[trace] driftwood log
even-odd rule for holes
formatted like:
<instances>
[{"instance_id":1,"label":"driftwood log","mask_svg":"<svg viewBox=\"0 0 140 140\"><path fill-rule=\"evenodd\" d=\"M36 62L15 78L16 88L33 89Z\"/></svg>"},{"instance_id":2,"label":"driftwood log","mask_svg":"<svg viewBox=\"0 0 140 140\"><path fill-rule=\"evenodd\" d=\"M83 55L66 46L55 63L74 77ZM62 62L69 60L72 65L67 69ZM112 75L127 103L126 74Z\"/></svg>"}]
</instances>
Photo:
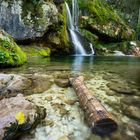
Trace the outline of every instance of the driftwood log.
<instances>
[{"instance_id":1,"label":"driftwood log","mask_svg":"<svg viewBox=\"0 0 140 140\"><path fill-rule=\"evenodd\" d=\"M109 114L105 108L96 97L93 96L88 89L84 84L84 80L83 76L78 76L80 77L73 78L69 78L70 82L76 93L78 97L80 105L82 106L82 108L84 111L87 121L91 127L92 132L102 136L106 135L110 135L110 133L111 133L117 129L117 125L115 121L114 122L112 115L110 113Z\"/></svg>"}]
</instances>

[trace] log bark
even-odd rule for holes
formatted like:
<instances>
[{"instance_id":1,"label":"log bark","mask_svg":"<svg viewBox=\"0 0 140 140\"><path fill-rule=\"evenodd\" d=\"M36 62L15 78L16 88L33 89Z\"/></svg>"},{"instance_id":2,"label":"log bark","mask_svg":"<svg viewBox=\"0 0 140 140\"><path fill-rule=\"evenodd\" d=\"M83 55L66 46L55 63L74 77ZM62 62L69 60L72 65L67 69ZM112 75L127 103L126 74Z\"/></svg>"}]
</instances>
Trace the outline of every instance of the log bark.
<instances>
[{"instance_id":1,"label":"log bark","mask_svg":"<svg viewBox=\"0 0 140 140\"><path fill-rule=\"evenodd\" d=\"M105 108L96 97L95 98L84 84L84 78L81 76L74 78L69 78L70 82L76 93L78 97L79 101L79 102L81 106L84 111L86 118L88 122L91 127L92 132L103 136L104 135L108 135L117 129L117 125L113 118L111 114L107 112L107 110Z\"/></svg>"}]
</instances>

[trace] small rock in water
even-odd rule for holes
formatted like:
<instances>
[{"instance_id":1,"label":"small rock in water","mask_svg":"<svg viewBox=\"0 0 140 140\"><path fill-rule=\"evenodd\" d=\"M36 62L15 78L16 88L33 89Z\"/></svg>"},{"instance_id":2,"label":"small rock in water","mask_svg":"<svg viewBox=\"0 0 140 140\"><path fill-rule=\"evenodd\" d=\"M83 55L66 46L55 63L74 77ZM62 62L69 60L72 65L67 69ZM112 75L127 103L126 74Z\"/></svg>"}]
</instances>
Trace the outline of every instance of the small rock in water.
<instances>
[{"instance_id":1,"label":"small rock in water","mask_svg":"<svg viewBox=\"0 0 140 140\"><path fill-rule=\"evenodd\" d=\"M66 88L64 87L69 87L70 85L69 80L67 79L55 79L54 82L55 80L55 84L61 87Z\"/></svg>"},{"instance_id":2,"label":"small rock in water","mask_svg":"<svg viewBox=\"0 0 140 140\"><path fill-rule=\"evenodd\" d=\"M128 106L130 107L126 107L126 109L124 111L125 114L134 119L139 120L140 120L140 109L138 107L132 106Z\"/></svg>"},{"instance_id":3,"label":"small rock in water","mask_svg":"<svg viewBox=\"0 0 140 140\"><path fill-rule=\"evenodd\" d=\"M136 96L132 97L128 96L129 97L125 97L121 99L121 101L122 105L126 104L127 105L133 105L140 108L140 98Z\"/></svg>"},{"instance_id":4,"label":"small rock in water","mask_svg":"<svg viewBox=\"0 0 140 140\"><path fill-rule=\"evenodd\" d=\"M133 90L126 86L124 86L119 83L108 83L107 86L112 90L118 93L130 95L135 95L135 92Z\"/></svg>"}]
</instances>

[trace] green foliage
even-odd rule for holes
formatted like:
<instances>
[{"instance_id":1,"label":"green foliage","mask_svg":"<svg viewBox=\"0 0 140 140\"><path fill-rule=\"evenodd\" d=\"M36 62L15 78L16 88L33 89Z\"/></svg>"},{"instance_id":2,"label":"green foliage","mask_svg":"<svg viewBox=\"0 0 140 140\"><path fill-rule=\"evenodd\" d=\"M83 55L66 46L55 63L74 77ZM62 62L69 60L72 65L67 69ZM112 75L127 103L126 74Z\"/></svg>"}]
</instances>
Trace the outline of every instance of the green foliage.
<instances>
[{"instance_id":1,"label":"green foliage","mask_svg":"<svg viewBox=\"0 0 140 140\"><path fill-rule=\"evenodd\" d=\"M49 57L51 53L50 49L48 47L47 50L43 49L40 50L39 53L42 57Z\"/></svg>"},{"instance_id":2,"label":"green foliage","mask_svg":"<svg viewBox=\"0 0 140 140\"><path fill-rule=\"evenodd\" d=\"M17 66L22 65L25 61L26 63L27 57L26 59L26 54L23 52L22 51L18 46L13 40L14 39L10 39L12 38L7 36L9 35L5 34L7 35L6 37L4 36L0 37L0 66Z\"/></svg>"},{"instance_id":3,"label":"green foliage","mask_svg":"<svg viewBox=\"0 0 140 140\"><path fill-rule=\"evenodd\" d=\"M108 22L109 21L111 20L109 19L116 21L114 22L119 22L123 24L123 20L118 16L117 12L113 9L111 8L113 7L109 6L105 0L89 0L87 1L83 0L79 0L80 7L82 10L86 10L89 13L90 17L94 19L94 22L102 22L103 24Z\"/></svg>"},{"instance_id":4,"label":"green foliage","mask_svg":"<svg viewBox=\"0 0 140 140\"><path fill-rule=\"evenodd\" d=\"M63 45L66 46L68 45L68 42L69 38L68 40L67 27L67 20L66 13L66 9L64 4L60 5L62 6L62 14L59 14L59 18L60 22L58 35Z\"/></svg>"}]
</instances>

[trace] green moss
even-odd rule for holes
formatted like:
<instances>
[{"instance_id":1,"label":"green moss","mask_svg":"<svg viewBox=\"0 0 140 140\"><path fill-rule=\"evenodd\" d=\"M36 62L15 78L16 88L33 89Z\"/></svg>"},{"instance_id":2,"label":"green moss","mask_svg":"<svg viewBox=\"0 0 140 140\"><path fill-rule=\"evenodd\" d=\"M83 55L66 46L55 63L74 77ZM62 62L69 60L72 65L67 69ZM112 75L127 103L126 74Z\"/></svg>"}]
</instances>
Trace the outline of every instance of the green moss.
<instances>
[{"instance_id":1,"label":"green moss","mask_svg":"<svg viewBox=\"0 0 140 140\"><path fill-rule=\"evenodd\" d=\"M96 44L96 43L98 40L98 36L95 35L88 31L89 30L79 28L80 33L86 37L88 39L89 39L92 44Z\"/></svg>"},{"instance_id":2,"label":"green moss","mask_svg":"<svg viewBox=\"0 0 140 140\"><path fill-rule=\"evenodd\" d=\"M66 13L66 9L64 4L60 5L62 6L62 13L60 14L59 15L60 24L59 29L58 35L62 44L65 46L68 46L68 42L69 40L67 30L67 20Z\"/></svg>"},{"instance_id":3,"label":"green moss","mask_svg":"<svg viewBox=\"0 0 140 140\"><path fill-rule=\"evenodd\" d=\"M58 14L58 20L59 18L58 24L53 24L51 27L50 29L49 27L50 33L48 37L48 41L51 45L51 49L53 53L57 53L59 50L59 53L69 53L70 46L69 41L69 39L67 31L67 26L66 19L67 21L66 12L66 8L64 3L61 4L57 7L59 11Z\"/></svg>"},{"instance_id":4,"label":"green moss","mask_svg":"<svg viewBox=\"0 0 140 140\"><path fill-rule=\"evenodd\" d=\"M30 57L41 57L39 56L47 57L51 55L51 50L49 48L43 47L38 44L32 44L27 46L23 45L25 46L20 46L25 53L26 51L27 56Z\"/></svg>"},{"instance_id":5,"label":"green moss","mask_svg":"<svg viewBox=\"0 0 140 140\"><path fill-rule=\"evenodd\" d=\"M109 6L105 0L89 0L87 1L83 0L79 0L80 8L83 10L87 9L86 10L89 14L91 18L96 19L96 20L91 21L94 22L101 22L103 24L108 22L109 21L111 20L109 19L113 20L118 23L119 21L122 24L124 24L123 20L122 20L114 9L110 6Z\"/></svg>"},{"instance_id":6,"label":"green moss","mask_svg":"<svg viewBox=\"0 0 140 140\"><path fill-rule=\"evenodd\" d=\"M39 53L42 57L49 57L51 53L50 49L48 47L47 50L43 49L40 50Z\"/></svg>"},{"instance_id":7,"label":"green moss","mask_svg":"<svg viewBox=\"0 0 140 140\"><path fill-rule=\"evenodd\" d=\"M12 38L7 35L9 34L7 34L3 31L4 34L1 34L1 31L0 33L1 37L0 35L0 66L4 67L7 66L18 66L23 64L27 60L26 55L13 40Z\"/></svg>"}]
</instances>

